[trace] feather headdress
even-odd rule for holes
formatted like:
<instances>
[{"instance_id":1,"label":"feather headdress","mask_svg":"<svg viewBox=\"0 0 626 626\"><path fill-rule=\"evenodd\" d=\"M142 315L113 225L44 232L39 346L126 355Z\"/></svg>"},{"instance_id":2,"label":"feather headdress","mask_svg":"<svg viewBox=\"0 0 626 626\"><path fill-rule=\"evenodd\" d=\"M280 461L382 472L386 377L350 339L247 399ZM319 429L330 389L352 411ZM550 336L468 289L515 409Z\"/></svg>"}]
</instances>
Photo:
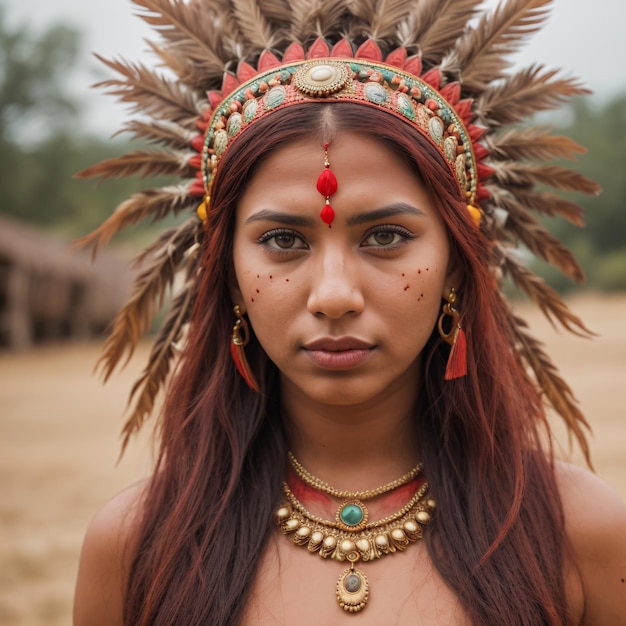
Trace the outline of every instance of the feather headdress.
<instances>
[{"instance_id":1,"label":"feather headdress","mask_svg":"<svg viewBox=\"0 0 626 626\"><path fill-rule=\"evenodd\" d=\"M451 119L461 148L467 151L466 171L457 176L471 203L480 207L480 230L492 242L495 276L507 276L538 305L549 320L577 333L588 334L587 329L553 290L521 263L515 249L521 244L577 282L584 277L571 253L536 220L534 214L559 215L580 226L580 208L543 187L594 194L598 185L566 167L545 162L574 157L584 150L568 138L552 134L548 129L517 125L539 111L553 109L586 90L577 82L535 64L511 74L508 56L517 50L528 36L543 26L552 0L504 0L494 11L481 10L479 0L286 0L133 0L142 18L160 35L150 46L168 72L164 75L142 65L102 59L119 76L100 84L139 114L122 128L134 137L153 143L154 150L137 150L86 169L81 176L100 178L173 174L184 180L178 185L142 191L123 202L107 220L81 243L98 247L126 226L147 218L158 220L170 214L188 212L192 216L180 226L164 233L140 258L148 263L137 279L134 294L114 322L101 362L106 377L135 347L178 273L185 275L184 288L174 300L144 372L132 392L136 403L124 428L125 442L149 415L175 356L174 346L181 340L195 294L194 275L197 264L197 241L203 231L202 219L195 215L211 184L211 161L219 153L215 134L223 133L228 143L226 101L240 114L240 104L266 97L257 76L293 67L277 81L291 87L296 66L321 57L332 63L340 59L356 75L365 67L365 81L379 80L388 91L407 92L409 105L392 93L396 114L411 118L437 109L447 122ZM568 388L537 341L530 337L524 322L511 314L511 328L520 356L533 373L545 399L562 417L586 454L585 421Z\"/></svg>"}]
</instances>

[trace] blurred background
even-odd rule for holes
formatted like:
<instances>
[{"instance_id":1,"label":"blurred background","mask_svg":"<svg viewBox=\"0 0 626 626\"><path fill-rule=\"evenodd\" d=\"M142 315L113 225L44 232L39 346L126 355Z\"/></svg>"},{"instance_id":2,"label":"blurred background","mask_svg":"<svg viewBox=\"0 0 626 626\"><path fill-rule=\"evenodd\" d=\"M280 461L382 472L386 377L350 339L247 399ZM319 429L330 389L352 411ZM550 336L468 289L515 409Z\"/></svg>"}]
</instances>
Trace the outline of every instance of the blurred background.
<instances>
[{"instance_id":1,"label":"blurred background","mask_svg":"<svg viewBox=\"0 0 626 626\"><path fill-rule=\"evenodd\" d=\"M130 388L148 355L143 344L124 371L114 375L105 389L92 373L107 324L128 294L132 277L130 261L151 235L149 227L139 227L120 237L92 263L90 253L69 252L68 243L96 226L129 194L142 188L141 180L112 181L98 186L71 178L77 170L126 151L128 136L111 137L124 122L124 108L88 85L111 77L90 53L150 62L144 38L150 34L129 0L0 1L0 496L0 623L17 626L69 624L79 548L87 523L98 507L119 490L150 473L151 449L148 433L132 441L123 460L118 463L120 420ZM621 394L626 378L626 182L626 67L622 42L626 5L620 0L555 0L550 22L516 58L519 66L537 62L563 69L563 76L578 75L595 95L576 101L556 114L540 118L589 148L579 161L581 171L601 184L605 192L598 198L575 197L585 209L586 229L581 230L556 220L549 227L571 247L587 272L588 282L581 288L546 267L538 267L548 282L566 296L572 309L599 335L592 342L555 331L522 299L518 306L570 382L593 428L592 453L597 472L626 498L626 422ZM580 453L570 450L559 424L555 423L564 456L581 463Z\"/></svg>"}]
</instances>

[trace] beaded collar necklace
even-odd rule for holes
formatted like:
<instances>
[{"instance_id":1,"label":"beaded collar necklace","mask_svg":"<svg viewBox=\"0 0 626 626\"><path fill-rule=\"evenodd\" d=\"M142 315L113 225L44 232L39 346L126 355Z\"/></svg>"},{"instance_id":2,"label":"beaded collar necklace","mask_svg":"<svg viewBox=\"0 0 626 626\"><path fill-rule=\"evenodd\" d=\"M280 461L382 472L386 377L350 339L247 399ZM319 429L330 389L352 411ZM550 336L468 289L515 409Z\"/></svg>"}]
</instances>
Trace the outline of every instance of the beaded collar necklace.
<instances>
[{"instance_id":1,"label":"beaded collar necklace","mask_svg":"<svg viewBox=\"0 0 626 626\"><path fill-rule=\"evenodd\" d=\"M427 481L417 482L415 492L405 505L398 511L376 521L370 521L368 512L363 501L388 493L415 480L421 474L422 464L418 465L401 477L387 484L372 490L354 492L338 490L313 475L300 464L292 453L287 453L290 463L296 474L306 485L344 501L339 507L334 522L312 514L297 498L287 483L283 485L284 501L275 513L275 520L284 535L290 536L295 545L306 547L310 553L341 562L349 562L349 567L342 571L336 584L336 596L339 606L347 612L356 613L364 609L369 597L369 581L365 573L355 565L360 561L369 562L404 550L423 536L423 528L429 523L436 504L435 500L428 496L428 485Z\"/></svg>"}]
</instances>

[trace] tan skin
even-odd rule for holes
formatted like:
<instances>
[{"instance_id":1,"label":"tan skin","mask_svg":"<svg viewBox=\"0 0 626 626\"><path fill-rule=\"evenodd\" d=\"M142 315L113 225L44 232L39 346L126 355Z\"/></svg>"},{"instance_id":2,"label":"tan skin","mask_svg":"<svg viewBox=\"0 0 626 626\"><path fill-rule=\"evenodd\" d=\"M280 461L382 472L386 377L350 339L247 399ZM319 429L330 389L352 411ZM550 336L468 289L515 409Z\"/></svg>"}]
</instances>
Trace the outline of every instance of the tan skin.
<instances>
[{"instance_id":1,"label":"tan skin","mask_svg":"<svg viewBox=\"0 0 626 626\"><path fill-rule=\"evenodd\" d=\"M234 255L236 282L232 290L233 301L245 310L260 342L282 373L282 403L294 453L307 468L339 489L366 490L396 479L417 462L410 416L419 390L414 386L420 353L438 317L441 300L461 278L450 257L444 227L421 183L390 150L368 137L344 134L333 139L329 157L340 187L331 200L337 214L330 230L318 217L324 201L314 186L323 164L322 146L312 139L278 150L261 165L244 193L238 208ZM414 544L406 551L364 566L372 591L366 610L357 617L341 612L334 597L335 582L344 565L312 555L277 533L267 546L242 623L246 626L344 624L446 624L467 624L455 594L441 580L421 543ZM576 552L576 567L567 568L568 602L575 622L591 626L612 626L626 622L626 541L626 506L614 492L592 474L572 466L558 465L557 473L566 512L567 530ZM75 602L75 626L121 625L123 585L130 561L123 542L131 540L143 484L121 493L97 514L87 533L81 559ZM369 514L377 518L399 509L400 493L373 500ZM303 493L303 501L318 514L333 518L336 504ZM339 337L346 345L331 345Z\"/></svg>"}]
</instances>

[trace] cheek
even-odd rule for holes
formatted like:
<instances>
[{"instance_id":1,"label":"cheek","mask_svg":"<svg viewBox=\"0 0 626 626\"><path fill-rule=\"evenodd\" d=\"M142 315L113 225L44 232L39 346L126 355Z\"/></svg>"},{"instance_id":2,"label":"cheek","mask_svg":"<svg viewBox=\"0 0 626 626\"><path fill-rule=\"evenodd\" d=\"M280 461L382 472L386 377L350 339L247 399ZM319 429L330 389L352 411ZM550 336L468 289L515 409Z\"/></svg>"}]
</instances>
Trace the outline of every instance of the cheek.
<instances>
[{"instance_id":1,"label":"cheek","mask_svg":"<svg viewBox=\"0 0 626 626\"><path fill-rule=\"evenodd\" d=\"M441 299L444 277L437 268L431 269L428 265L423 268L413 269L409 271L402 272L400 276L400 280L395 282L392 288L396 299L401 296L403 300L413 303L422 303L427 304L435 302L437 306Z\"/></svg>"}]
</instances>

